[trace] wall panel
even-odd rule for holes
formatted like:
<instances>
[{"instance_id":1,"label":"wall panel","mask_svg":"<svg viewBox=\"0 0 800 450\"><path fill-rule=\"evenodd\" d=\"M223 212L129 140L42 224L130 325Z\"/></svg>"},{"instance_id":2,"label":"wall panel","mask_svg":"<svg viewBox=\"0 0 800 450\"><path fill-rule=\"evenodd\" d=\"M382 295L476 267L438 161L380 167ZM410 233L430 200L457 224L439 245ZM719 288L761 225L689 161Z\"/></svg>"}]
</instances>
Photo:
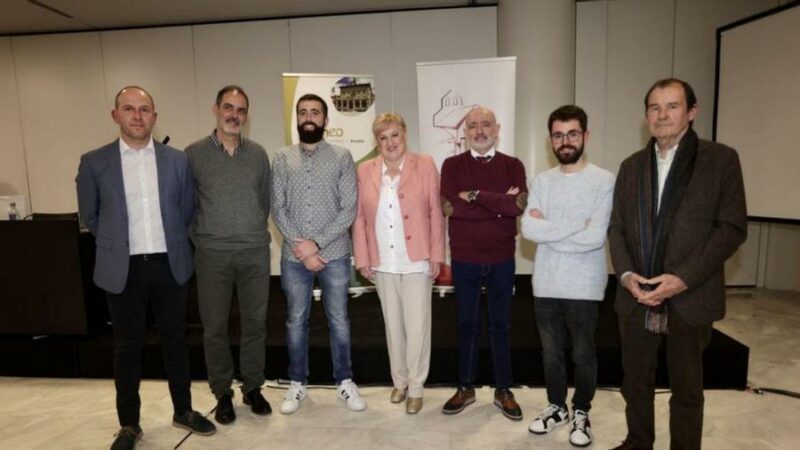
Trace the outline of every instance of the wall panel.
<instances>
[{"instance_id":1,"label":"wall panel","mask_svg":"<svg viewBox=\"0 0 800 450\"><path fill-rule=\"evenodd\" d=\"M418 146L418 106L416 72L416 63L438 61L466 59L488 58L497 56L497 8L478 8L474 9L407 12L391 14L393 93L393 109L404 116L407 123L409 147L414 150L420 150Z\"/></svg>"},{"instance_id":2,"label":"wall panel","mask_svg":"<svg viewBox=\"0 0 800 450\"><path fill-rule=\"evenodd\" d=\"M611 167L606 161L607 138L606 133L607 114L606 103L607 68L606 64L608 51L607 45L608 35L608 2L594 1L577 3L576 24L576 46L575 103L586 111L588 118L588 127L590 131L589 141L586 147L586 154L589 160L595 164L616 173L617 167Z\"/></svg>"},{"instance_id":3,"label":"wall panel","mask_svg":"<svg viewBox=\"0 0 800 450\"><path fill-rule=\"evenodd\" d=\"M394 74L392 69L391 22L391 14L371 14L367 15L340 16L294 19L290 20L290 37L291 71L298 73L369 74L375 76L375 108L377 112L390 111L392 107Z\"/></svg>"},{"instance_id":4,"label":"wall panel","mask_svg":"<svg viewBox=\"0 0 800 450\"><path fill-rule=\"evenodd\" d=\"M649 132L645 123L643 97L649 87L655 80L670 76L672 72L672 55L674 0L619 0L608 3L608 45L606 107L606 133L608 137L606 145L606 166L615 173L623 159L643 147L649 137Z\"/></svg>"},{"instance_id":5,"label":"wall panel","mask_svg":"<svg viewBox=\"0 0 800 450\"><path fill-rule=\"evenodd\" d=\"M121 88L128 85L139 85L148 90L154 98L158 118L154 131L154 138L161 140L170 135L170 145L179 148L183 148L199 136L200 131L197 122L198 101L195 88L196 75L193 52L192 27L174 27L111 31L101 33L103 57L103 67L106 78L105 90L107 103L113 106L113 98Z\"/></svg>"},{"instance_id":6,"label":"wall panel","mask_svg":"<svg viewBox=\"0 0 800 450\"><path fill-rule=\"evenodd\" d=\"M245 134L271 152L283 145L282 94L282 73L290 70L289 39L289 28L287 20L277 20L194 26L193 33L196 76L196 95L198 106L197 121L199 125L199 137L209 133L216 125L211 108L218 90L227 84L239 84L247 91L251 104Z\"/></svg>"},{"instance_id":7,"label":"wall panel","mask_svg":"<svg viewBox=\"0 0 800 450\"><path fill-rule=\"evenodd\" d=\"M14 37L13 44L19 93L32 210L39 212L63 212L78 211L74 183L80 155L109 141L117 135L110 114L111 107L104 96L104 76L101 61L100 39L98 33L78 33L73 34Z\"/></svg>"},{"instance_id":8,"label":"wall panel","mask_svg":"<svg viewBox=\"0 0 800 450\"><path fill-rule=\"evenodd\" d=\"M23 137L18 98L18 89L11 43L11 38L0 38L0 96L3 100L3 104L0 110L0 195L28 195L28 183L23 142ZM1 210L0 217L5 212Z\"/></svg>"}]
</instances>

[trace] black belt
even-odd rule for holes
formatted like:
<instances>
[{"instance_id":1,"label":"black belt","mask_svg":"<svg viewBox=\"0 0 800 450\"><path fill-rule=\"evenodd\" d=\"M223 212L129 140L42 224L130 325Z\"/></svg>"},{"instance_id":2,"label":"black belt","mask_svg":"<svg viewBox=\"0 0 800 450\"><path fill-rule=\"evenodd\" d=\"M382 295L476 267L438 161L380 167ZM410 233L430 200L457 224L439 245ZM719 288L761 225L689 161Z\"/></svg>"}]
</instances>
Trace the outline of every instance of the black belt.
<instances>
[{"instance_id":1,"label":"black belt","mask_svg":"<svg viewBox=\"0 0 800 450\"><path fill-rule=\"evenodd\" d=\"M163 253L139 254L134 255L130 255L131 260L151 261L154 260L167 260L167 253L165 252Z\"/></svg>"}]
</instances>

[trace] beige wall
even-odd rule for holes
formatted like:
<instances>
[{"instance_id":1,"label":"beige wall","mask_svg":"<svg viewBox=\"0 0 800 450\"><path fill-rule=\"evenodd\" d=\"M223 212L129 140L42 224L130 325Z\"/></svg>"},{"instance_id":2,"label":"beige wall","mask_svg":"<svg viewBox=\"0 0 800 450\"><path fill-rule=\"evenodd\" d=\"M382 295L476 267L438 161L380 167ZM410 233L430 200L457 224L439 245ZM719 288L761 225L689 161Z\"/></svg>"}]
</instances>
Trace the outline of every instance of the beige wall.
<instances>
[{"instance_id":1,"label":"beige wall","mask_svg":"<svg viewBox=\"0 0 800 450\"><path fill-rule=\"evenodd\" d=\"M75 33L71 34L16 37L12 39L17 78L21 120L30 190L30 210L40 212L68 212L77 210L74 179L80 154L110 140L113 135L113 127L104 90L104 71L99 33Z\"/></svg>"},{"instance_id":2,"label":"beige wall","mask_svg":"<svg viewBox=\"0 0 800 450\"><path fill-rule=\"evenodd\" d=\"M28 195L28 179L25 161L17 82L11 42L11 38L0 38L0 97L3 105L0 109L0 195Z\"/></svg>"},{"instance_id":3,"label":"beige wall","mask_svg":"<svg viewBox=\"0 0 800 450\"><path fill-rule=\"evenodd\" d=\"M291 68L291 53L289 43L289 21L283 20L227 24L206 25L193 27L193 43L195 63L198 136L209 133L216 125L211 109L219 88L229 84L238 84L245 88L251 101L246 132L250 138L260 143L270 152L283 143L282 100L282 72Z\"/></svg>"}]
</instances>

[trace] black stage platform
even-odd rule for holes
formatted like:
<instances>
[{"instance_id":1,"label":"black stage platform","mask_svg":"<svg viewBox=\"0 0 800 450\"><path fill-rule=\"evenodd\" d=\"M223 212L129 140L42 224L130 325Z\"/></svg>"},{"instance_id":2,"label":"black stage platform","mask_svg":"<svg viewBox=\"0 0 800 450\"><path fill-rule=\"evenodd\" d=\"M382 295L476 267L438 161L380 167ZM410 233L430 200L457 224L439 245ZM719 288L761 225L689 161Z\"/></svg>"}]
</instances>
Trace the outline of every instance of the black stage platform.
<instances>
[{"instance_id":1,"label":"black stage platform","mask_svg":"<svg viewBox=\"0 0 800 450\"><path fill-rule=\"evenodd\" d=\"M0 376L112 378L113 337L103 319L107 312L102 294L95 288L86 292L90 334L86 336L44 336L0 335ZM361 385L391 385L382 316L376 294L372 293L352 299L349 307L351 323L352 356L354 379ZM513 306L511 334L513 372L516 384L544 386L539 339L535 324L529 275L518 275L516 281L516 290ZM438 295L433 298L433 325L431 367L427 385L452 385L457 379L457 337L455 296L449 294L441 299ZM710 344L705 353L705 387L711 389L741 389L746 387L749 351L747 347L715 329ZM620 385L622 377L616 315L613 309L614 278L611 276L605 299L601 304L596 336L598 359L598 385L612 387ZM285 344L285 301L278 277L273 277L268 312L267 379L286 378L287 356ZM327 328L321 301L313 304L310 328L310 383L330 383L332 377ZM195 379L204 379L205 373L201 332L195 292L191 292L188 316L188 340L191 351L192 374ZM155 327L151 327L145 353L144 378L165 378ZM482 343L478 384L490 384L493 375L485 331ZM662 352L657 382L659 386L667 386L667 377ZM238 332L238 312L231 317L232 333ZM238 340L232 339L234 350L238 349Z\"/></svg>"}]
</instances>

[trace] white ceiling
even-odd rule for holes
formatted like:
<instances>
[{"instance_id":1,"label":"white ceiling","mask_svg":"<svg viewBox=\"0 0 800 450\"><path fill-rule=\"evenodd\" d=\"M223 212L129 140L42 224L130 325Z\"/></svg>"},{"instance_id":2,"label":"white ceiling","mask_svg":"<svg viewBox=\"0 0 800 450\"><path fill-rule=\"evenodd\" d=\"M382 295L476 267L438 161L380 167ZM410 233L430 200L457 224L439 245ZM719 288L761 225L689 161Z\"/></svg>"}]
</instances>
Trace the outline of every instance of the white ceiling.
<instances>
[{"instance_id":1,"label":"white ceiling","mask_svg":"<svg viewBox=\"0 0 800 450\"><path fill-rule=\"evenodd\" d=\"M320 15L427 8L497 4L497 0L267 0L47 0L32 0L61 11L73 18L68 18L33 3L29 0L0 0L0 35L124 28L158 25L170 25L284 17L296 17Z\"/></svg>"}]
</instances>

